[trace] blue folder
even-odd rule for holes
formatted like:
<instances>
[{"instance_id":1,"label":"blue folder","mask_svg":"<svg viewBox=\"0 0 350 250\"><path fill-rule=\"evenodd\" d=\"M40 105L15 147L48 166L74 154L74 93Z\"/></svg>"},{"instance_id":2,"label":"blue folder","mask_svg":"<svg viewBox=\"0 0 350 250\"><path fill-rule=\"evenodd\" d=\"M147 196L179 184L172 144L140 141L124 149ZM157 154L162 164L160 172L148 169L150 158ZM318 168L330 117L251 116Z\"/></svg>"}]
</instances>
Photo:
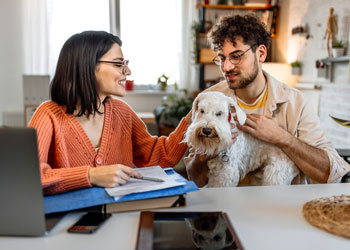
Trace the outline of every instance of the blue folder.
<instances>
[{"instance_id":1,"label":"blue folder","mask_svg":"<svg viewBox=\"0 0 350 250\"><path fill-rule=\"evenodd\" d=\"M123 196L117 201L112 197L108 195L104 188L98 187L94 187L77 190L60 194L54 195L44 196L44 204L45 214L61 212L85 208L109 203L129 201L164 197L184 194L190 192L199 190L195 183L187 180L177 173L172 169L166 169L165 172L169 175L176 175L174 177L176 181L179 181L187 183L185 185L168 188L167 189L157 190L139 193L135 193Z\"/></svg>"}]
</instances>

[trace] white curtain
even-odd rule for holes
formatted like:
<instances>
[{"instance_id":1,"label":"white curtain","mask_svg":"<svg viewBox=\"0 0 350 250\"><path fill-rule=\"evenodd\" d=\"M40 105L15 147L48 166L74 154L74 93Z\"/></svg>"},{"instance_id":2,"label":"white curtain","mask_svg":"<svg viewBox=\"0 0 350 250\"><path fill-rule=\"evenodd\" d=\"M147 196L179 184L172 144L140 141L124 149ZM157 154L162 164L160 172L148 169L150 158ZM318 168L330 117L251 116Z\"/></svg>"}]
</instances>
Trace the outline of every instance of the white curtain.
<instances>
[{"instance_id":1,"label":"white curtain","mask_svg":"<svg viewBox=\"0 0 350 250\"><path fill-rule=\"evenodd\" d=\"M53 76L54 74L60 50L65 41L73 34L87 30L104 30L109 31L110 29L108 8L109 4L109 0L73 0L23 0L23 16L24 56L24 74L41 74ZM84 10L81 9L84 4Z\"/></svg>"},{"instance_id":2,"label":"white curtain","mask_svg":"<svg viewBox=\"0 0 350 250\"><path fill-rule=\"evenodd\" d=\"M23 1L23 24L24 54L24 74L36 74L45 75L49 74L53 72L52 58L50 56L49 32L50 18L50 0L32 0L28 1Z\"/></svg>"},{"instance_id":3,"label":"white curtain","mask_svg":"<svg viewBox=\"0 0 350 250\"><path fill-rule=\"evenodd\" d=\"M181 12L180 19L179 23L181 23L180 27L182 36L181 39L181 47L179 50L179 61L180 75L179 84L181 88L185 88L192 92L199 89L199 72L198 65L195 65L192 58L193 50L193 40L191 28L193 22L198 20L198 11L195 6L196 6L196 0L181 0L181 6L180 10Z\"/></svg>"}]
</instances>

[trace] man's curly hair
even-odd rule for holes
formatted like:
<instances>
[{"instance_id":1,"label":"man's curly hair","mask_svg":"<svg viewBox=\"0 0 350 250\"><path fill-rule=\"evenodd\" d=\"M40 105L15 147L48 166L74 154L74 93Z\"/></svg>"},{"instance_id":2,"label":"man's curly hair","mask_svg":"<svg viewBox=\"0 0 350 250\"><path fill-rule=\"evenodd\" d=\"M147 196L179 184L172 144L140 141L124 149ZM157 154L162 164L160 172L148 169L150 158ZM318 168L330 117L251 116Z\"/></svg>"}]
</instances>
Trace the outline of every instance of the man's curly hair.
<instances>
[{"instance_id":1,"label":"man's curly hair","mask_svg":"<svg viewBox=\"0 0 350 250\"><path fill-rule=\"evenodd\" d=\"M271 38L271 34L266 30L265 25L258 20L255 16L251 15L245 15L243 16L239 15L229 16L222 16L209 32L207 37L212 47L215 51L220 50L226 40L232 42L233 45L236 46L236 41L235 41L237 37L242 37L244 43L250 45L254 52L258 45L265 45L268 49L270 44Z\"/></svg>"}]
</instances>

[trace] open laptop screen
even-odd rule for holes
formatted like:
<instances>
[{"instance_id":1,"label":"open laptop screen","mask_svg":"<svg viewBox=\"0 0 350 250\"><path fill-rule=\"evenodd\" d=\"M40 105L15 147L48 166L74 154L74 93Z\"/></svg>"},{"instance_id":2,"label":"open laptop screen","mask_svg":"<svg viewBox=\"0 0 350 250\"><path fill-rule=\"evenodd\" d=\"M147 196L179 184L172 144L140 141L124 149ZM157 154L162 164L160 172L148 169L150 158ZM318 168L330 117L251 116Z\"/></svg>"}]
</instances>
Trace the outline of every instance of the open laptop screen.
<instances>
[{"instance_id":1,"label":"open laptop screen","mask_svg":"<svg viewBox=\"0 0 350 250\"><path fill-rule=\"evenodd\" d=\"M30 128L0 128L0 190L1 194L0 211L0 235L19 235L32 236L43 235L46 231L44 211L42 186L41 185L36 134L35 130Z\"/></svg>"}]
</instances>

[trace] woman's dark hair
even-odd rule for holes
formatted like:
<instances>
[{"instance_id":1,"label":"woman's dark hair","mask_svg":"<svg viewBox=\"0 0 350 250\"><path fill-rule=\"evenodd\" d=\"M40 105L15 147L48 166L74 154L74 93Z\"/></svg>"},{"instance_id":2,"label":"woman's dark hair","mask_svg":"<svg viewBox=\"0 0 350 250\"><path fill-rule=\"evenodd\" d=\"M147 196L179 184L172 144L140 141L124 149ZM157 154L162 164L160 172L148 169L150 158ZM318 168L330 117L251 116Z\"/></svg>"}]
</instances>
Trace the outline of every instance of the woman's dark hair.
<instances>
[{"instance_id":1,"label":"woman's dark hair","mask_svg":"<svg viewBox=\"0 0 350 250\"><path fill-rule=\"evenodd\" d=\"M239 36L243 38L243 42L251 46L254 52L259 45L265 45L268 49L270 44L271 38L271 34L266 30L265 25L258 20L255 16L251 15L235 15L233 16L225 16L221 17L218 21L212 28L208 34L208 39L212 46L215 51L220 50L226 40L232 42L233 45L236 46L236 38Z\"/></svg>"},{"instance_id":2,"label":"woman's dark hair","mask_svg":"<svg viewBox=\"0 0 350 250\"><path fill-rule=\"evenodd\" d=\"M88 116L98 111L98 107L102 104L103 100L100 100L98 94L95 73L95 69L99 59L106 53L109 51L113 44L117 43L120 47L122 44L121 40L115 35L102 31L86 31L72 36L64 43L59 56L55 74L51 84L50 92L52 101L66 107L66 112L72 115L78 104L80 108L78 116L86 115Z\"/></svg>"}]
</instances>

